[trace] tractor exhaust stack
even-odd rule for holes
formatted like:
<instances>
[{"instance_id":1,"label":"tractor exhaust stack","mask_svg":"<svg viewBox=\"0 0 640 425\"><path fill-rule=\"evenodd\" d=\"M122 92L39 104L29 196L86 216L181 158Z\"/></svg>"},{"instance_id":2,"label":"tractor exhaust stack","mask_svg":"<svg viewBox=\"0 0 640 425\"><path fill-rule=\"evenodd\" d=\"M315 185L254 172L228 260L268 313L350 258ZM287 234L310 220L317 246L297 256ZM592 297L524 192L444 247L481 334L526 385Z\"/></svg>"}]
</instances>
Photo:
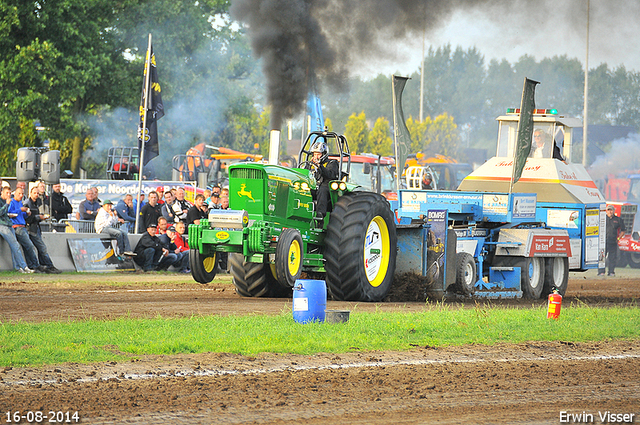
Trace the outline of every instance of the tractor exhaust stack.
<instances>
[{"instance_id":1,"label":"tractor exhaust stack","mask_svg":"<svg viewBox=\"0 0 640 425\"><path fill-rule=\"evenodd\" d=\"M279 158L280 142L280 130L273 129L270 133L270 140L269 159L268 163L272 165L276 165L279 163L278 158Z\"/></svg>"}]
</instances>

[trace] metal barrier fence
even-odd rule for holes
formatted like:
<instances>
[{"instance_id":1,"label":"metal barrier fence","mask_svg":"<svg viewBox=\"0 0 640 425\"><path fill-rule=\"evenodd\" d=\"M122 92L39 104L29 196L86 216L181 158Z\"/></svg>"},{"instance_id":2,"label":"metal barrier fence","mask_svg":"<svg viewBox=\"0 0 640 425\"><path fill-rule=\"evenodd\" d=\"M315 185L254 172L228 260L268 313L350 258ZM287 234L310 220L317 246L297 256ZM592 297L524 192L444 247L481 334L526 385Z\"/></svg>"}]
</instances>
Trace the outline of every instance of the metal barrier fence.
<instances>
[{"instance_id":1,"label":"metal barrier fence","mask_svg":"<svg viewBox=\"0 0 640 425\"><path fill-rule=\"evenodd\" d=\"M64 224L64 232L69 233L96 233L94 221L84 220L67 219L63 219L57 224L53 227L58 227ZM118 223L114 228L120 228L121 223Z\"/></svg>"}]
</instances>

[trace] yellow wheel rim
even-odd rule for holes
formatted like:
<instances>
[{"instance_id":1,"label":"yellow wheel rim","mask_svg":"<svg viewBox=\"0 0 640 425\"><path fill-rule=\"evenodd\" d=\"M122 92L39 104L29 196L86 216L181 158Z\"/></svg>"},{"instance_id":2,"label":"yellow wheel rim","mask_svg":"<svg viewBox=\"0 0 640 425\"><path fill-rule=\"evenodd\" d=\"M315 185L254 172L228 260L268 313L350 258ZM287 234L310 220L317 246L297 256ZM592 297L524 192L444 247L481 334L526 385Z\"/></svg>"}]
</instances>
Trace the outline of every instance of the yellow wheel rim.
<instances>
[{"instance_id":1,"label":"yellow wheel rim","mask_svg":"<svg viewBox=\"0 0 640 425\"><path fill-rule=\"evenodd\" d=\"M379 216L375 216L368 226L364 244L364 262L367 278L372 286L377 287L381 285L386 277L390 258L390 240L388 227L384 219Z\"/></svg>"},{"instance_id":2,"label":"yellow wheel rim","mask_svg":"<svg viewBox=\"0 0 640 425\"><path fill-rule=\"evenodd\" d=\"M215 269L216 265L216 259L217 255L214 254L212 257L207 257L203 259L203 266L204 270L208 273L210 273Z\"/></svg>"},{"instance_id":3,"label":"yellow wheel rim","mask_svg":"<svg viewBox=\"0 0 640 425\"><path fill-rule=\"evenodd\" d=\"M302 257L301 252L302 252L300 244L297 240L293 240L290 246L288 256L288 266L289 272L291 276L296 276L300 270Z\"/></svg>"}]
</instances>

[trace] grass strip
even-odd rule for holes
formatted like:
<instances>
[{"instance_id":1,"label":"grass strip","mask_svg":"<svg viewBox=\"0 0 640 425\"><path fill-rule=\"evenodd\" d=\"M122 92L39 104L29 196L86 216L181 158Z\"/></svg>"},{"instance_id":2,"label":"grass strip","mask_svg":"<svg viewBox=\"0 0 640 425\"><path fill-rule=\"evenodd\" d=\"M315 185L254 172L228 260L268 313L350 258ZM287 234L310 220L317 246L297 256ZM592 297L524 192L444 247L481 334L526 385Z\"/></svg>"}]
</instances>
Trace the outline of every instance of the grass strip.
<instances>
[{"instance_id":1,"label":"grass strip","mask_svg":"<svg viewBox=\"0 0 640 425\"><path fill-rule=\"evenodd\" d=\"M352 312L348 323L340 324L311 323L301 324L294 322L289 311L275 316L195 316L187 318L121 319L110 321L89 319L84 321L31 323L7 322L0 324L0 366L32 366L70 362L87 363L105 361L120 361L143 355L169 355L181 353L224 352L251 355L263 352L304 354L309 355L320 352L337 353L377 350L409 350L415 347L453 346L471 344L519 343L525 341L567 341L580 342L619 339L640 340L640 309L635 307L596 308L581 306L568 306L563 309L559 320L546 319L546 306L519 309L495 307L457 308L443 306L432 310L421 312Z\"/></svg>"}]
</instances>

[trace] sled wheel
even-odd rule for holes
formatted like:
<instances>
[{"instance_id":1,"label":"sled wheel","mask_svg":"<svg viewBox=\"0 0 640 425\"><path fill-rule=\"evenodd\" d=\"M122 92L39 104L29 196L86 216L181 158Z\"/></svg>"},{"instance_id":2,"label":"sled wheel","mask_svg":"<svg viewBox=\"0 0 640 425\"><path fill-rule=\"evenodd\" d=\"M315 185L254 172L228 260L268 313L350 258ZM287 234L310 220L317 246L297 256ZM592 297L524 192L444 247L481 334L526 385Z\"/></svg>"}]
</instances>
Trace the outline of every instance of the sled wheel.
<instances>
[{"instance_id":1,"label":"sled wheel","mask_svg":"<svg viewBox=\"0 0 640 425\"><path fill-rule=\"evenodd\" d=\"M243 254L233 253L228 256L233 283L238 294L245 297L283 297L291 294L291 289L283 288L275 279L269 263L257 263L245 262Z\"/></svg>"},{"instance_id":2,"label":"sled wheel","mask_svg":"<svg viewBox=\"0 0 640 425\"><path fill-rule=\"evenodd\" d=\"M303 245L301 236L298 230L287 228L281 234L276 248L275 263L275 275L279 283L284 287L288 287L292 288L302 272L303 258Z\"/></svg>"},{"instance_id":3,"label":"sled wheel","mask_svg":"<svg viewBox=\"0 0 640 425\"><path fill-rule=\"evenodd\" d=\"M217 252L215 252L211 255L207 255L201 254L199 250L195 249L190 249L189 256L189 260L192 277L198 282L205 284L211 282L214 278L216 274L217 261L218 257Z\"/></svg>"},{"instance_id":4,"label":"sled wheel","mask_svg":"<svg viewBox=\"0 0 640 425\"><path fill-rule=\"evenodd\" d=\"M521 277L521 288L523 292L523 297L527 299L536 299L540 298L544 285L545 263L544 258L538 257L527 257L522 260L523 265L521 269L522 272Z\"/></svg>"},{"instance_id":5,"label":"sled wheel","mask_svg":"<svg viewBox=\"0 0 640 425\"><path fill-rule=\"evenodd\" d=\"M477 268L473 256L465 252L456 253L456 288L458 292L464 295L473 295L475 291L475 285L477 278Z\"/></svg>"},{"instance_id":6,"label":"sled wheel","mask_svg":"<svg viewBox=\"0 0 640 425\"><path fill-rule=\"evenodd\" d=\"M569 269L569 262L567 257L550 257L545 260L544 288L541 294L541 298L546 298L556 288L561 295L564 296L568 285Z\"/></svg>"},{"instance_id":7,"label":"sled wheel","mask_svg":"<svg viewBox=\"0 0 640 425\"><path fill-rule=\"evenodd\" d=\"M327 286L332 297L337 300L376 302L383 300L390 290L395 269L397 239L394 218L387 200L383 196L368 192L354 192L340 198L331 213L325 239L325 265Z\"/></svg>"},{"instance_id":8,"label":"sled wheel","mask_svg":"<svg viewBox=\"0 0 640 425\"><path fill-rule=\"evenodd\" d=\"M545 266L544 259L540 257L520 257L496 256L494 260L494 266L521 267L521 289L523 293L523 297L527 299L539 299L544 286L544 278Z\"/></svg>"}]
</instances>

